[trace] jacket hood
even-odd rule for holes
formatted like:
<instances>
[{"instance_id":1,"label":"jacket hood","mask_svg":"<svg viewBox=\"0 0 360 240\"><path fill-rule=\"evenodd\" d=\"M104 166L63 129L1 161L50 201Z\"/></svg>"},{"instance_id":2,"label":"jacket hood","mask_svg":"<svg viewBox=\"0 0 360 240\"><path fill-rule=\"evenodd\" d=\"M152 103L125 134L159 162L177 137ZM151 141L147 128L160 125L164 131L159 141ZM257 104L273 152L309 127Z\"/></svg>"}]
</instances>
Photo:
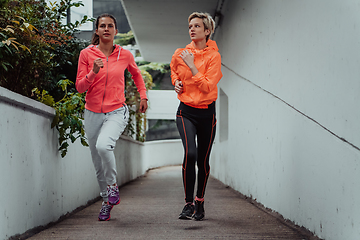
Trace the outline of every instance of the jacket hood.
<instances>
[{"instance_id":1,"label":"jacket hood","mask_svg":"<svg viewBox=\"0 0 360 240\"><path fill-rule=\"evenodd\" d=\"M217 46L216 42L210 39L209 39L206 44L207 44L207 47L204 49L202 50L205 51L213 50L218 52L219 50ZM186 49L190 49L198 50L196 49L195 49L194 44L192 41L191 43L186 46Z\"/></svg>"}]
</instances>

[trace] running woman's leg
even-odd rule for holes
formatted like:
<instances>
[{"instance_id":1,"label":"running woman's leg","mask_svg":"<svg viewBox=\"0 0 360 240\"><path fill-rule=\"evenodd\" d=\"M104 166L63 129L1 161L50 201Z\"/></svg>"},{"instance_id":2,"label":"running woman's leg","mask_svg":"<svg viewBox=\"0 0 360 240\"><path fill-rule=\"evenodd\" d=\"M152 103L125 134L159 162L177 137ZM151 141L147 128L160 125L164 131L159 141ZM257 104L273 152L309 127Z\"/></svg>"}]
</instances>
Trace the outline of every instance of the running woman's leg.
<instances>
[{"instance_id":1,"label":"running woman's leg","mask_svg":"<svg viewBox=\"0 0 360 240\"><path fill-rule=\"evenodd\" d=\"M129 116L129 112L127 106L123 106L123 107L106 114L105 120L99 134L98 139L96 144L96 148L100 156L101 156L104 170L104 174L107 185L112 185L116 183L116 173L117 175L116 167L116 163L114 153L115 146L117 141L127 125Z\"/></svg>"},{"instance_id":2,"label":"running woman's leg","mask_svg":"<svg viewBox=\"0 0 360 240\"><path fill-rule=\"evenodd\" d=\"M216 127L216 119L215 114L210 118L202 119L200 124L198 124L197 131L197 160L198 172L197 176L198 180L197 192L196 196L201 199L204 198L206 186L210 171L210 167L209 163L210 155L213 143L215 137Z\"/></svg>"},{"instance_id":3,"label":"running woman's leg","mask_svg":"<svg viewBox=\"0 0 360 240\"><path fill-rule=\"evenodd\" d=\"M185 194L185 199L186 203L192 203L194 198L194 188L196 178L195 167L196 160L197 156L196 143L195 141L196 131L195 125L187 118L178 114L176 120L178 130L183 143L184 151L184 157L182 167L182 172L183 182Z\"/></svg>"},{"instance_id":4,"label":"running woman's leg","mask_svg":"<svg viewBox=\"0 0 360 240\"><path fill-rule=\"evenodd\" d=\"M104 170L101 158L96 148L96 145L101 128L105 118L105 114L101 113L96 113L85 109L84 116L84 124L85 130L89 145L97 179L99 185L100 191L100 195L103 199L104 203L108 201L107 194L107 182L105 177Z\"/></svg>"}]
</instances>

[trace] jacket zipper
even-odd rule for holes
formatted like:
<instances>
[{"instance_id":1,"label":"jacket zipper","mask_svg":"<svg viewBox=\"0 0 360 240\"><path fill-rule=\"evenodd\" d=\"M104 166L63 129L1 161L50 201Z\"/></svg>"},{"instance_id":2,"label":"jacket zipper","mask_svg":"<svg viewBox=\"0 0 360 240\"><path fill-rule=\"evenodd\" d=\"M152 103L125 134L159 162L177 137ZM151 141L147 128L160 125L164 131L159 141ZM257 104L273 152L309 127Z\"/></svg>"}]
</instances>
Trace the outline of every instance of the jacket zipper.
<instances>
[{"instance_id":1,"label":"jacket zipper","mask_svg":"<svg viewBox=\"0 0 360 240\"><path fill-rule=\"evenodd\" d=\"M103 99L101 107L101 112L103 112L103 108L104 102L106 91L108 76L108 58L107 56L106 65L106 76L105 87L104 92Z\"/></svg>"}]
</instances>

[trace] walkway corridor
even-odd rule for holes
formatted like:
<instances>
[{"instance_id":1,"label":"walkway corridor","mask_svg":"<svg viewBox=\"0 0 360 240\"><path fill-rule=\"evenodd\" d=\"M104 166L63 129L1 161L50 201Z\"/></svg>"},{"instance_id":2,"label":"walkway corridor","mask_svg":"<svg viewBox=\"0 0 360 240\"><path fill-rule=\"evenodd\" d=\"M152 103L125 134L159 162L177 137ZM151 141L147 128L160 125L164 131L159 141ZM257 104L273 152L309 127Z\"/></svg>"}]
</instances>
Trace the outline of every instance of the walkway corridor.
<instances>
[{"instance_id":1,"label":"walkway corridor","mask_svg":"<svg viewBox=\"0 0 360 240\"><path fill-rule=\"evenodd\" d=\"M303 231L299 228L285 223L273 215L257 207L246 200L239 194L211 177L208 183L205 204L206 215L203 221L182 220L176 219L184 204L184 200L180 166L161 168L149 171L146 175L120 188L121 203L113 208L110 221L106 222L97 221L101 202L99 201L80 211L52 227L32 236L30 240L45 239L242 239L246 240L259 239L284 239L293 240L302 239L312 240L319 239L310 235L307 231Z\"/></svg>"}]
</instances>

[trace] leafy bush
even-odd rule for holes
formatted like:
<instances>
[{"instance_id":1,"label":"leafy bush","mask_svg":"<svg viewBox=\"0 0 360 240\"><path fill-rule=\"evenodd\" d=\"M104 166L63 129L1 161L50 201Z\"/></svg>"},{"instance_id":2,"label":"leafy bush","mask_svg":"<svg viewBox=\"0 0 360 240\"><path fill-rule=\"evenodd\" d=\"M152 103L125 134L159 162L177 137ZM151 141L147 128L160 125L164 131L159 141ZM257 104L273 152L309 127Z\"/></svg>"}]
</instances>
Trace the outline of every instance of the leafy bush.
<instances>
[{"instance_id":1,"label":"leafy bush","mask_svg":"<svg viewBox=\"0 0 360 240\"><path fill-rule=\"evenodd\" d=\"M78 40L74 36L80 24L93 20L85 16L80 22L64 24L63 19L67 16L67 12L70 7L80 7L82 3L74 3L70 0L58 0L48 6L44 0L24 0L20 1L0 0L0 86L28 97L35 97L40 101L56 109L56 115L52 123L52 127L56 127L59 133L59 147L62 157L66 156L68 141L74 142L76 139L80 139L82 144L87 146L85 135L82 123L82 115L84 108L84 94L76 93L73 83L76 79L77 63L80 50L89 45L89 41Z\"/></svg>"},{"instance_id":2,"label":"leafy bush","mask_svg":"<svg viewBox=\"0 0 360 240\"><path fill-rule=\"evenodd\" d=\"M81 3L74 3L70 0L58 0L48 6L44 0L24 0L20 1L6 0L0 0L0 86L28 97L33 97L43 103L55 108L56 113L51 126L59 131L59 150L63 158L66 154L69 144L79 139L84 146L88 145L85 136L82 120L85 102L85 94L78 93L73 84L76 80L77 64L80 51L91 43L88 41L80 40L74 37L80 24L95 20L84 17L81 22L64 24L62 20L66 17L69 8L81 6ZM125 81L126 87L125 91L126 102L130 107L130 118L126 133L131 136L135 136L135 140L145 141L146 115L138 112L140 97L129 72L125 72ZM161 65L146 63L139 63L140 67L147 89L152 89L152 77L148 71L162 69ZM132 44L135 42L133 34L130 32L119 36L116 43L122 45Z\"/></svg>"},{"instance_id":3,"label":"leafy bush","mask_svg":"<svg viewBox=\"0 0 360 240\"><path fill-rule=\"evenodd\" d=\"M94 19L89 19L85 16L80 22L65 24L61 22L66 16L67 10L71 7L77 7L83 5L80 3L72 3L71 0L59 0L48 6L44 0L23 0L21 1L8 1L2 2L0 10L0 86L26 96L31 97L33 88L46 89L58 100L62 98L61 94L55 86L58 81L62 79L74 80L74 67L76 67L79 51L85 43L73 37L78 25Z\"/></svg>"},{"instance_id":4,"label":"leafy bush","mask_svg":"<svg viewBox=\"0 0 360 240\"><path fill-rule=\"evenodd\" d=\"M72 91L73 92L68 92L68 88L72 86L74 83L67 79L58 81L57 87L60 87L64 95L62 99L56 102L55 102L53 97L45 90L41 91L37 88L33 89L33 92L36 96L39 101L56 109L56 115L52 121L51 128L56 128L59 133L59 151L61 152L61 156L65 158L69 144L70 140L72 144L79 138L83 146L88 146L87 140L85 136L85 133L82 120L83 120L83 114L85 107L85 93L80 94L80 93Z\"/></svg>"},{"instance_id":5,"label":"leafy bush","mask_svg":"<svg viewBox=\"0 0 360 240\"><path fill-rule=\"evenodd\" d=\"M83 125L83 115L85 107L85 93L79 93L71 87L74 83L67 79L59 81L57 85L63 94L63 98L55 102L54 98L45 90L39 90L38 88L34 88L32 92L36 96L37 100L56 109L56 115L53 120L51 126L53 129L55 126L59 133L59 148L62 158L66 156L69 145L69 140L72 144L79 138L83 146L88 146ZM125 92L126 102L130 107L130 116L128 124L124 133L130 136L135 136L136 140L144 142L145 140L145 131L146 115L138 111L140 102L140 96L129 72L125 70L125 82L126 88ZM143 70L141 72L145 83L146 89L151 89L152 83L152 76L147 72ZM135 117L135 123L133 120Z\"/></svg>"},{"instance_id":6,"label":"leafy bush","mask_svg":"<svg viewBox=\"0 0 360 240\"><path fill-rule=\"evenodd\" d=\"M129 110L130 114L129 122L124 132L126 135L133 136L136 140L144 142L146 138L145 134L146 126L146 115L141 113L138 111L140 102L140 96L137 91L136 87L131 79L131 74L126 70L125 77L125 91L126 103L130 106ZM154 78L162 77L165 72L169 71L169 64L156 63L152 62L141 61L136 63L141 71L147 90L154 88ZM132 46L136 45L135 37L132 31L127 32L129 33L118 33L115 38L114 43L123 46L132 45Z\"/></svg>"},{"instance_id":7,"label":"leafy bush","mask_svg":"<svg viewBox=\"0 0 360 240\"><path fill-rule=\"evenodd\" d=\"M140 100L140 95L137 91L136 86L131 78L131 75L126 69L125 74L125 93L126 103L129 107L129 120L128 124L125 129L124 134L132 137L136 140L143 142L145 141L146 118L146 114L140 112L139 109L141 98ZM152 76L146 71L140 69L142 76L144 80L146 89L148 90L152 88Z\"/></svg>"}]
</instances>

